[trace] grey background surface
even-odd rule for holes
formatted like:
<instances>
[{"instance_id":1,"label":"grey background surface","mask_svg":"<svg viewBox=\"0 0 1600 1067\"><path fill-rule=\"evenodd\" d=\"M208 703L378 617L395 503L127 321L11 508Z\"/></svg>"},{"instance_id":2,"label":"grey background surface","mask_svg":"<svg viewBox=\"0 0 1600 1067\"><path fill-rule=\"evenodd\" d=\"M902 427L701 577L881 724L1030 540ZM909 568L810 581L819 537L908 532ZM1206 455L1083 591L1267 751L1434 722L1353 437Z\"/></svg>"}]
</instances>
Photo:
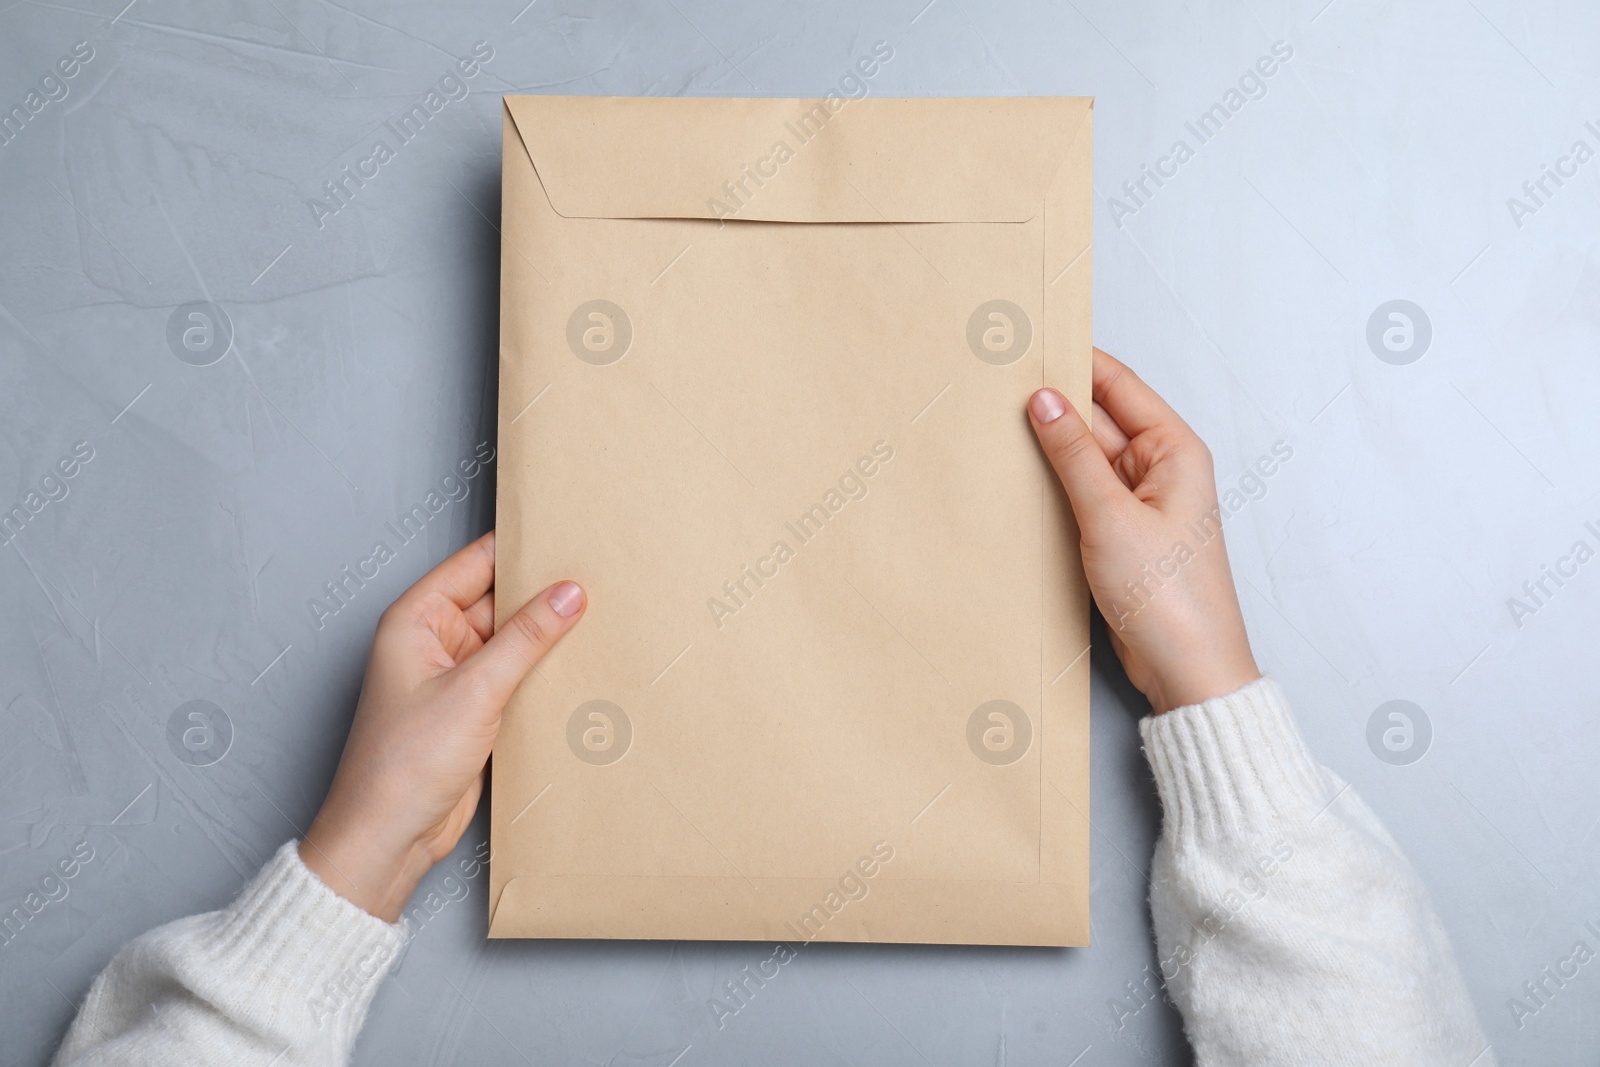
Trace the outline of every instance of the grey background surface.
<instances>
[{"instance_id":1,"label":"grey background surface","mask_svg":"<svg viewBox=\"0 0 1600 1067\"><path fill-rule=\"evenodd\" d=\"M337 760L377 613L430 565L492 523L492 469L319 631L306 602L494 432L501 92L815 96L881 39L893 45L873 95L1095 94L1096 98L1095 337L1163 391L1212 445L1224 489L1281 440L1294 452L1228 525L1231 555L1259 660L1285 683L1314 748L1378 810L1430 885L1501 1063L1591 1063L1600 1043L1600 963L1587 964L1519 1027L1507 1002L1570 954L1600 917L1595 632L1600 560L1531 601L1522 590L1583 542L1600 548L1596 348L1600 9L1576 0L1121 5L1103 0L786 5L643 0L591 8L549 0L438 5L286 0L232 3L74 0L0 7L0 109L20 105L79 41L94 55L0 152L0 509L47 500L0 552L0 898L8 910L84 840L96 857L0 950L0 1063L44 1063L92 978L125 940L154 925L219 905L314 813ZM1094 947L1076 951L811 946L720 1032L706 1000L771 948L736 944L487 943L483 878L427 887L455 896L418 933L378 1000L356 1053L359 1063L1172 1063L1188 1058L1176 1012L1156 1003L1118 1024L1113 1002L1154 963L1144 889L1159 816L1134 726L1144 707L1103 645L1094 648ZM308 202L479 40L495 51L485 71L322 226ZM1367 741L1369 717L1396 698L1415 702L1432 727L1423 759L1395 766ZM1422 358L1396 365L1368 346L1368 319L1391 299L1414 301L1432 329ZM208 300L232 320L232 349L179 360L167 337L174 308ZM169 739L169 720L195 699L224 709L234 735L216 763ZM1188 127L1282 41L1293 52L1203 144ZM1194 154L1136 200L1123 191L1181 139ZM70 479L45 481L82 441L94 454ZM1576 174L1533 190L1547 166Z\"/></svg>"}]
</instances>

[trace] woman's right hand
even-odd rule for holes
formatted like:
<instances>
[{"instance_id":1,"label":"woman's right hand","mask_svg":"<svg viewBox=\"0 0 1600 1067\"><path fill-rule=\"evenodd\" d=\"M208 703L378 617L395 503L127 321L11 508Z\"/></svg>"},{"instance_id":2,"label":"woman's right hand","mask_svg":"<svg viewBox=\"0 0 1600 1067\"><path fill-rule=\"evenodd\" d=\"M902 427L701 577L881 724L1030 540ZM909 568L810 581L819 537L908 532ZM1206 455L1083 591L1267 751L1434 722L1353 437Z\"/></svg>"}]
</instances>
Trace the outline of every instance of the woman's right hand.
<instances>
[{"instance_id":1,"label":"woman's right hand","mask_svg":"<svg viewBox=\"0 0 1600 1067\"><path fill-rule=\"evenodd\" d=\"M1108 625L1112 643L1131 680L1150 701L1156 713L1230 693L1262 676L1251 652L1224 544L1211 454L1202 440L1155 392L1124 365L1098 349L1093 352L1093 429L1062 394L1048 387L1032 394L1028 407L1031 423L1069 498L1081 532L1083 564L1093 596Z\"/></svg>"}]
</instances>

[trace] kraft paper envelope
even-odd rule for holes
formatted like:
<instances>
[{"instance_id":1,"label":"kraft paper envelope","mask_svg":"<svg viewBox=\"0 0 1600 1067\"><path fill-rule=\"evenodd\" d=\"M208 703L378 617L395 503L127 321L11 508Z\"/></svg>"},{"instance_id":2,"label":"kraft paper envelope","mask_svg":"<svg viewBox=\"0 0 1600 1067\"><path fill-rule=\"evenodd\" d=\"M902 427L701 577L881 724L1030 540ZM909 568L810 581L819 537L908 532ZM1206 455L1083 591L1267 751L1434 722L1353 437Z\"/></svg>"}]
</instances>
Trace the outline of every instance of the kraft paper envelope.
<instances>
[{"instance_id":1,"label":"kraft paper envelope","mask_svg":"<svg viewBox=\"0 0 1600 1067\"><path fill-rule=\"evenodd\" d=\"M529 676L509 706L493 760L490 936L1082 945L1089 939L1088 599L1069 506L1032 437L1023 405L1046 382L1090 410L1091 99L623 99L522 96L505 98L496 622L555 579L579 579L591 598L586 617Z\"/></svg>"}]
</instances>

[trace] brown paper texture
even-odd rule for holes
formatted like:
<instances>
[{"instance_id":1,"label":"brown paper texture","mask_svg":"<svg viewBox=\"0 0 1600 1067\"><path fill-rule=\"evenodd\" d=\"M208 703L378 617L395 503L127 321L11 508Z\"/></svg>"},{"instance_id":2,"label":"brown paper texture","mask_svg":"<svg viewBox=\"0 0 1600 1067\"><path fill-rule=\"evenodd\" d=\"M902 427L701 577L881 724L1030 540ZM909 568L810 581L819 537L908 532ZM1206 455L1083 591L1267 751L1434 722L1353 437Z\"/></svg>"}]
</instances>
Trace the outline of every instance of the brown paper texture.
<instances>
[{"instance_id":1,"label":"brown paper texture","mask_svg":"<svg viewBox=\"0 0 1600 1067\"><path fill-rule=\"evenodd\" d=\"M840 100L505 98L496 623L552 581L573 577L589 591L587 617L529 676L509 706L492 762L490 936L1086 945L1089 928L1088 598L1068 503L1040 453L1023 412L1029 393L1047 382L1090 410L1091 102L1089 98Z\"/></svg>"}]
</instances>

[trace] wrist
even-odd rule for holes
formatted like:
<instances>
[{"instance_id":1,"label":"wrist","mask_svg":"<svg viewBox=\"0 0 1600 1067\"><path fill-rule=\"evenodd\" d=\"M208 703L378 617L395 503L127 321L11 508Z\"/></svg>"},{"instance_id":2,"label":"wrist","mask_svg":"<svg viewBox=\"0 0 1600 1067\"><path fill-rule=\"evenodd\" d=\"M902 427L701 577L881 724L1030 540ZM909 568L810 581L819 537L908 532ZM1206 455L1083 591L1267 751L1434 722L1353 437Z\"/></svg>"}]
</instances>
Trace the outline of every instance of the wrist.
<instances>
[{"instance_id":1,"label":"wrist","mask_svg":"<svg viewBox=\"0 0 1600 1067\"><path fill-rule=\"evenodd\" d=\"M1182 669L1156 675L1149 696L1154 714L1162 714L1175 708L1197 704L1232 693L1260 679L1263 675L1249 650L1224 658L1196 657L1196 661L1185 663Z\"/></svg>"},{"instance_id":2,"label":"wrist","mask_svg":"<svg viewBox=\"0 0 1600 1067\"><path fill-rule=\"evenodd\" d=\"M416 889L434 862L420 842L408 840L385 840L381 835L363 831L359 824L344 823L320 812L299 846L300 859L328 888L381 920L396 923Z\"/></svg>"}]
</instances>

